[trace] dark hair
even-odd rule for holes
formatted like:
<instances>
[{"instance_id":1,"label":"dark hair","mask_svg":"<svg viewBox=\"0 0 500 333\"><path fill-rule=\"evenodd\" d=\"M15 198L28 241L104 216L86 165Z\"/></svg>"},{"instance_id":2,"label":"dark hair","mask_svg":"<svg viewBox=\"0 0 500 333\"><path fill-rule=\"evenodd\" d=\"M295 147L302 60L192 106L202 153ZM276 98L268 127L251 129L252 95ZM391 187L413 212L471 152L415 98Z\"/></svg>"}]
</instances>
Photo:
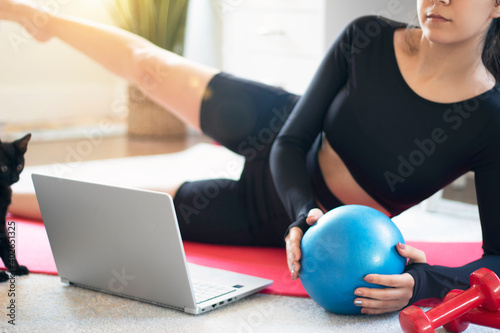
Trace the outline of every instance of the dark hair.
<instances>
[{"instance_id":1,"label":"dark hair","mask_svg":"<svg viewBox=\"0 0 500 333\"><path fill-rule=\"evenodd\" d=\"M487 69L492 73L497 81L500 81L500 18L494 18L486 35L485 39L484 48L482 54L482 60Z\"/></svg>"}]
</instances>

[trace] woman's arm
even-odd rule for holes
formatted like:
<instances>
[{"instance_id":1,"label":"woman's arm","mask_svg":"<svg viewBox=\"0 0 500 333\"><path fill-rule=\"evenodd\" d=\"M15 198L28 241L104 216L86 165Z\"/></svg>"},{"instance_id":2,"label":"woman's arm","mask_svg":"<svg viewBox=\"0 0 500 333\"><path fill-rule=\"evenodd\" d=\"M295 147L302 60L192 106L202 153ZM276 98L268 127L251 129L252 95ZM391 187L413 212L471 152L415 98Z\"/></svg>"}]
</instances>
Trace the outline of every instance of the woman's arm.
<instances>
[{"instance_id":1,"label":"woman's arm","mask_svg":"<svg viewBox=\"0 0 500 333\"><path fill-rule=\"evenodd\" d=\"M23 26L38 40L43 42L53 38L57 38L95 61L113 73L138 86L150 97L168 109L175 112L194 127L199 129L199 112L204 92L208 83L218 70L190 61L180 56L156 46L143 38L116 27L67 16L53 14L37 8L28 3L9 0L0 0L0 20L7 20L16 22ZM43 20L38 19L43 16Z\"/></svg>"},{"instance_id":2,"label":"woman's arm","mask_svg":"<svg viewBox=\"0 0 500 333\"><path fill-rule=\"evenodd\" d=\"M469 282L470 274L482 267L488 268L500 276L500 226L497 206L500 199L500 171L496 170L495 162L485 163L486 167L476 171L475 178L483 236L483 248L485 253L482 258L460 267L450 267L425 264L425 256L420 259L411 261L407 267L404 274L398 276L382 275L368 275L372 280L368 282L387 287L384 289L360 288L356 290L356 294L362 303L358 305L363 307L363 313L375 314L400 309L405 306L415 303L420 300L432 298L444 298L451 289L460 289L464 290L470 287ZM500 155L500 154L491 154L495 161ZM398 248L401 255L412 258L403 252Z\"/></svg>"},{"instance_id":3,"label":"woman's arm","mask_svg":"<svg viewBox=\"0 0 500 333\"><path fill-rule=\"evenodd\" d=\"M309 226L315 223L322 213L315 201L306 166L306 155L322 130L324 117L331 103L338 92L347 82L348 71L354 23L347 27L337 40L330 48L325 56L305 94L301 97L273 145L270 158L270 167L278 193L287 211L293 222L285 236L285 240L287 252L287 263L293 280L299 278L301 251L300 245L302 237Z\"/></svg>"},{"instance_id":4,"label":"woman's arm","mask_svg":"<svg viewBox=\"0 0 500 333\"><path fill-rule=\"evenodd\" d=\"M483 130L484 140L477 141L478 151L473 162L474 177L482 232L484 256L477 260L461 267L450 267L423 265L410 265L407 270L415 279L416 283L414 296L412 302L427 298L442 298L452 289L464 289L469 287L469 277L471 273L482 267L488 268L500 276L500 213L498 206L500 199L500 134L500 119L493 117Z\"/></svg>"},{"instance_id":5,"label":"woman's arm","mask_svg":"<svg viewBox=\"0 0 500 333\"><path fill-rule=\"evenodd\" d=\"M294 222L291 227L300 227L304 233L307 228L306 218L310 210L314 208L319 208L315 202L306 165L306 156L314 142L322 131L324 123L324 118L333 100L340 90L347 84L353 34L356 28L356 21L347 27L328 51L316 72L308 88L296 105L293 111L273 144L270 159L271 172L279 195L288 213Z\"/></svg>"},{"instance_id":6,"label":"woman's arm","mask_svg":"<svg viewBox=\"0 0 500 333\"><path fill-rule=\"evenodd\" d=\"M475 182L483 239L484 256L477 260L460 267L450 267L427 264L421 261L413 262L408 265L403 275L411 275L414 281L413 291L408 304L412 304L420 300L431 298L443 298L451 289L469 289L469 280L470 274L482 267L488 268L500 276L500 214L497 206L500 201L500 135L500 120L493 117L482 132L484 140L476 142L478 153L474 154L473 169L475 173ZM390 297L392 289L365 289L366 297L379 297L378 302L365 301L365 304L371 304L371 306L389 304L384 302ZM373 276L377 279L373 282L388 287L394 287L391 283L391 276ZM378 308L366 309L367 313L378 313L384 309ZM493 113L498 109L493 108ZM402 279L397 283L403 283Z\"/></svg>"},{"instance_id":7,"label":"woman's arm","mask_svg":"<svg viewBox=\"0 0 500 333\"><path fill-rule=\"evenodd\" d=\"M9 20L20 24L38 41L44 42L53 38L57 38L99 63L110 71L127 80L135 82L138 78L136 60L139 53L148 50L152 51L152 46L145 40L140 37L115 27L72 17L66 17L48 12L30 5L29 3L6 0L0 0L0 19Z\"/></svg>"}]
</instances>

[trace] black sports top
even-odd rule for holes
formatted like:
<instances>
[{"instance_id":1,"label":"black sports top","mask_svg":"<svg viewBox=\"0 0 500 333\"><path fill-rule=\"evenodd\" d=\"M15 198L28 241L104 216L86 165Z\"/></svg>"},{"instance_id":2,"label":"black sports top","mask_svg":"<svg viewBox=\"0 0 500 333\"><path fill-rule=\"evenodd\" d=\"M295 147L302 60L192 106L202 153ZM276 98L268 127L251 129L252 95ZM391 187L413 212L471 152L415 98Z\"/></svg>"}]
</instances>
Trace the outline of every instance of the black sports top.
<instances>
[{"instance_id":1,"label":"black sports top","mask_svg":"<svg viewBox=\"0 0 500 333\"><path fill-rule=\"evenodd\" d=\"M308 89L300 99L274 144L271 156L271 170L282 201L294 221L292 225L307 230L305 219L309 210L317 206L315 199L329 209L332 195L314 191L307 173L313 168L317 169L317 153L320 142L319 136L325 135L329 143L339 155L358 184L373 198L394 216L420 202L468 171L475 171L475 182L483 235L484 258L461 268L438 267L425 264L409 265L406 270L415 278L416 285L411 303L423 298L442 297L452 288L467 287L470 272L480 267L488 267L500 274L500 211L496 208L500 201L500 85L471 99L449 104L432 102L419 96L407 85L398 67L394 49L394 32L405 24L374 16L367 16L356 20L347 27L328 51Z\"/></svg>"}]
</instances>

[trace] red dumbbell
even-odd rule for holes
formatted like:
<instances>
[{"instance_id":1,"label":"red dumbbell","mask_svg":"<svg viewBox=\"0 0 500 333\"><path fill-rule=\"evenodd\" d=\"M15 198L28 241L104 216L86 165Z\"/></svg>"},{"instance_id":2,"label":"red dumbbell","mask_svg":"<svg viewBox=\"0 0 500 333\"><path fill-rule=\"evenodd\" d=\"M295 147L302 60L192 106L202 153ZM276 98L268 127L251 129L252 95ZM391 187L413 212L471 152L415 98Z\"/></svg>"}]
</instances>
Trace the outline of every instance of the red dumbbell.
<instances>
[{"instance_id":1,"label":"red dumbbell","mask_svg":"<svg viewBox=\"0 0 500 333\"><path fill-rule=\"evenodd\" d=\"M471 287L459 295L445 302L426 312L415 306L411 306L400 312L399 317L400 324L404 333L421 333L434 332L435 329L451 321L456 318L481 305L487 310L493 312L500 309L500 280L496 274L485 268L481 268L472 273L469 280Z\"/></svg>"},{"instance_id":2,"label":"red dumbbell","mask_svg":"<svg viewBox=\"0 0 500 333\"><path fill-rule=\"evenodd\" d=\"M488 311L481 307L477 307L463 315L442 326L447 330L447 331L457 333L465 331L468 328L469 324L474 324L494 328L500 329L500 311L492 312ZM462 290L453 290L448 293L444 299L444 302L462 293Z\"/></svg>"}]
</instances>

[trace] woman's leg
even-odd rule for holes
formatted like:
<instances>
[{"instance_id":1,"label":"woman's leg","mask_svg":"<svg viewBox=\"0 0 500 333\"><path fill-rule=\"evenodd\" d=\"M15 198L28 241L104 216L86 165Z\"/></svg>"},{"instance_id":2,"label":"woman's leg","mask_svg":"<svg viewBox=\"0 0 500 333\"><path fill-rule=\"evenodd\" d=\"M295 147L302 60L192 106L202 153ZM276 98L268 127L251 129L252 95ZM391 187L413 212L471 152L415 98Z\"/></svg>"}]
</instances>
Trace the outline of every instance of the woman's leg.
<instances>
[{"instance_id":1,"label":"woman's leg","mask_svg":"<svg viewBox=\"0 0 500 333\"><path fill-rule=\"evenodd\" d=\"M115 27L84 20L52 14L36 8L26 2L20 3L10 0L0 0L0 20L6 20L19 23L40 42L45 42L53 38L57 38L89 57L110 71L136 85L154 100L176 114L194 128L200 130L200 110L206 87L218 70L192 62L173 53L162 49L136 35ZM35 195L28 193L14 193L9 210L12 214L40 219L41 215Z\"/></svg>"},{"instance_id":2,"label":"woman's leg","mask_svg":"<svg viewBox=\"0 0 500 333\"><path fill-rule=\"evenodd\" d=\"M9 213L15 216L38 220L42 220L41 214L37 199L35 193L23 193L13 192L12 197L12 201L8 209ZM178 187L168 189L159 189L147 188L150 190L168 193L174 198L177 192Z\"/></svg>"},{"instance_id":3,"label":"woman's leg","mask_svg":"<svg viewBox=\"0 0 500 333\"><path fill-rule=\"evenodd\" d=\"M167 108L196 129L200 129L199 120L200 108L205 90L208 83L218 70L197 63L160 48L138 36L118 28L90 21L45 12L24 2L20 3L10 0L0 0L0 20L7 20L19 23L38 40L43 42L53 38L57 38L100 64L110 71L136 85L152 99L161 105Z\"/></svg>"},{"instance_id":4,"label":"woman's leg","mask_svg":"<svg viewBox=\"0 0 500 333\"><path fill-rule=\"evenodd\" d=\"M174 200L180 229L184 239L194 241L233 245L284 246L283 237L291 221L276 191L269 167L269 154L273 142L297 101L299 97L278 88L243 79L221 72L210 81L202 106L200 115L202 131L224 146L245 157L245 165L239 180L217 179L189 182L181 186Z\"/></svg>"},{"instance_id":5,"label":"woman's leg","mask_svg":"<svg viewBox=\"0 0 500 333\"><path fill-rule=\"evenodd\" d=\"M241 78L225 73L219 73L209 83L200 111L200 126L204 133L234 152L245 157L247 162L268 155L270 149L275 138L281 129L299 97L280 88Z\"/></svg>"},{"instance_id":6,"label":"woman's leg","mask_svg":"<svg viewBox=\"0 0 500 333\"><path fill-rule=\"evenodd\" d=\"M38 203L35 193L18 193L14 192L12 196L12 202L8 208L8 212L16 216L39 220L43 219L42 218Z\"/></svg>"}]
</instances>

